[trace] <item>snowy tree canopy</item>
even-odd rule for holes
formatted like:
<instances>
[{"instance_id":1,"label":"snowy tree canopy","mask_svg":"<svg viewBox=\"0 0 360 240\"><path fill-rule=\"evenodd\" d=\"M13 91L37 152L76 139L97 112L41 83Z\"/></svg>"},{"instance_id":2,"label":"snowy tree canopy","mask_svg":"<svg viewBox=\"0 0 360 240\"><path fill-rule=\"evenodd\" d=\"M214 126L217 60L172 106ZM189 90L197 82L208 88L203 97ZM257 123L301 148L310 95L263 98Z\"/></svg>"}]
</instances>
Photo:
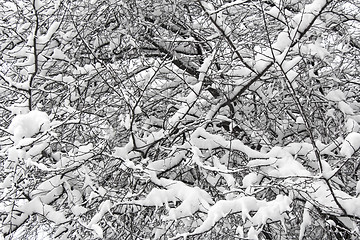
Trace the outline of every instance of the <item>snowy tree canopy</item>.
<instances>
[{"instance_id":1,"label":"snowy tree canopy","mask_svg":"<svg viewBox=\"0 0 360 240\"><path fill-rule=\"evenodd\" d=\"M9 0L0 2L0 214L0 239L177 239L360 239L360 153L360 97L360 3L356 0L301 0L167 1L152 0L136 1L92 0L88 1L44 0Z\"/></svg>"}]
</instances>

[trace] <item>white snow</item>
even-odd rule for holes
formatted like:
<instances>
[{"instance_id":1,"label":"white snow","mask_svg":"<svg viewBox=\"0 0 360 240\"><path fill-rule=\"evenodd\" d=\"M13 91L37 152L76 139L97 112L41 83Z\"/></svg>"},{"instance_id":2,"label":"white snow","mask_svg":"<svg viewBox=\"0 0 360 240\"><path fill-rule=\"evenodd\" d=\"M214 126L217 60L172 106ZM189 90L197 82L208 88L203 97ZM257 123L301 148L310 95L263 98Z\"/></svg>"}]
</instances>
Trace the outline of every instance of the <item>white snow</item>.
<instances>
[{"instance_id":1,"label":"white snow","mask_svg":"<svg viewBox=\"0 0 360 240\"><path fill-rule=\"evenodd\" d=\"M188 103L194 103L192 102L196 100L196 94L192 92L189 95L188 99L187 97L187 103L183 103L179 109L168 121L169 127L175 126L177 122L179 122L182 118L186 117L185 116L188 112L190 108L188 105Z\"/></svg>"},{"instance_id":2,"label":"white snow","mask_svg":"<svg viewBox=\"0 0 360 240\"><path fill-rule=\"evenodd\" d=\"M44 132L50 129L50 121L49 117L45 112L41 112L37 110L33 110L26 114L20 115L15 116L12 121L8 129L10 133L14 134L14 140L15 144L18 144L21 139L24 138L29 138L36 134L40 132Z\"/></svg>"},{"instance_id":3,"label":"white snow","mask_svg":"<svg viewBox=\"0 0 360 240\"><path fill-rule=\"evenodd\" d=\"M154 206L159 207L165 205L169 209L169 202L174 202L181 201L181 204L179 206L170 209L168 215L163 220L175 220L184 217L192 216L195 212L199 211L207 211L207 210L213 202L212 198L207 192L203 190L198 187L192 187L188 186L182 182L166 179L161 179L157 181L167 189L159 189L155 188L147 195L145 199L135 201L135 203L140 204L146 206Z\"/></svg>"},{"instance_id":4,"label":"white snow","mask_svg":"<svg viewBox=\"0 0 360 240\"><path fill-rule=\"evenodd\" d=\"M219 32L219 34L222 34L222 30L227 37L231 32L232 31L230 27L226 24L225 19L222 14L221 12L214 13L215 11L215 9L212 3L203 1L201 1L201 4L212 19L215 23L216 24L212 24L215 30ZM218 29L220 28L221 30Z\"/></svg>"},{"instance_id":5,"label":"white snow","mask_svg":"<svg viewBox=\"0 0 360 240\"><path fill-rule=\"evenodd\" d=\"M238 234L240 238L244 238L244 230L243 226L239 225L236 229L236 233Z\"/></svg>"},{"instance_id":6,"label":"white snow","mask_svg":"<svg viewBox=\"0 0 360 240\"><path fill-rule=\"evenodd\" d=\"M307 54L318 57L319 58L322 60L324 60L327 56L331 55L330 54L326 49L321 46L319 42L315 42L314 44L306 44L301 46L300 51L303 54Z\"/></svg>"},{"instance_id":7,"label":"white snow","mask_svg":"<svg viewBox=\"0 0 360 240\"><path fill-rule=\"evenodd\" d=\"M44 3L40 0L34 0L34 6L36 10L39 10L43 5L44 7Z\"/></svg>"},{"instance_id":8,"label":"white snow","mask_svg":"<svg viewBox=\"0 0 360 240\"><path fill-rule=\"evenodd\" d=\"M17 5L15 3L8 1L4 1L4 2L3 4L6 10L11 10L15 12L18 11Z\"/></svg>"},{"instance_id":9,"label":"white snow","mask_svg":"<svg viewBox=\"0 0 360 240\"><path fill-rule=\"evenodd\" d=\"M21 206L15 207L15 211L19 212L19 214L10 214L4 221L3 229L3 233L9 232L10 228L10 225L19 226L31 215L38 214L42 215L51 221L58 225L62 224L68 221L63 212L55 210L52 206L48 205L54 199L44 199L40 197L36 197L28 202L21 204ZM11 224L8 223L11 221Z\"/></svg>"},{"instance_id":10,"label":"white snow","mask_svg":"<svg viewBox=\"0 0 360 240\"><path fill-rule=\"evenodd\" d=\"M198 97L200 93L202 85L202 82L198 82L198 83L192 86L191 87L192 90L186 98L187 105L190 106L194 104Z\"/></svg>"},{"instance_id":11,"label":"white snow","mask_svg":"<svg viewBox=\"0 0 360 240\"><path fill-rule=\"evenodd\" d=\"M245 189L245 192L249 194L253 193L254 188L251 187L254 186L258 184L263 177L259 174L255 172L250 172L249 174L245 175L242 181L242 184Z\"/></svg>"},{"instance_id":12,"label":"white snow","mask_svg":"<svg viewBox=\"0 0 360 240\"><path fill-rule=\"evenodd\" d=\"M0 188L8 188L12 186L13 182L13 178L14 174L10 173L8 174L7 175L3 181L4 182L0 182ZM4 191L2 196L3 198L6 194L6 192L4 189L3 191Z\"/></svg>"},{"instance_id":13,"label":"white snow","mask_svg":"<svg viewBox=\"0 0 360 240\"><path fill-rule=\"evenodd\" d=\"M59 29L60 25L60 22L54 21L49 27L49 28L46 34L38 37L37 45L38 44L45 45L51 38L55 32ZM41 47L40 48L41 50Z\"/></svg>"},{"instance_id":14,"label":"white snow","mask_svg":"<svg viewBox=\"0 0 360 240\"><path fill-rule=\"evenodd\" d=\"M252 218L251 221L253 225L262 226L266 224L269 218L272 221L280 221L283 225L284 229L286 229L285 224L285 216L287 216L283 213L285 213L292 210L290 206L292 202L291 198L280 194L281 195L277 195L275 200L263 203L255 214Z\"/></svg>"},{"instance_id":15,"label":"white snow","mask_svg":"<svg viewBox=\"0 0 360 240\"><path fill-rule=\"evenodd\" d=\"M260 232L261 231L257 231L253 226L251 226L248 232L248 234L247 239L252 240L258 240L259 238L258 239L258 235Z\"/></svg>"},{"instance_id":16,"label":"white snow","mask_svg":"<svg viewBox=\"0 0 360 240\"><path fill-rule=\"evenodd\" d=\"M338 107L340 110L341 111L346 115L354 115L354 111L352 107L347 103L345 101L341 101L339 102L338 103Z\"/></svg>"},{"instance_id":17,"label":"white snow","mask_svg":"<svg viewBox=\"0 0 360 240\"><path fill-rule=\"evenodd\" d=\"M208 71L213 59L213 54L208 56L204 59L204 60L202 64L199 68L198 71L201 73L206 73Z\"/></svg>"},{"instance_id":18,"label":"white snow","mask_svg":"<svg viewBox=\"0 0 360 240\"><path fill-rule=\"evenodd\" d=\"M57 48L54 48L53 53L51 56L52 58L60 60L64 60L69 61L69 58L63 53L61 49Z\"/></svg>"},{"instance_id":19,"label":"white snow","mask_svg":"<svg viewBox=\"0 0 360 240\"><path fill-rule=\"evenodd\" d=\"M290 156L286 156L280 159L272 159L272 161L267 160L253 160L248 163L248 167L258 167L266 176L283 177L287 179L282 183L287 186L291 186L295 191L297 196L314 204L314 203L324 211L329 211L326 209L332 209L332 212L337 213L341 213L341 210L334 200L335 196L343 208L346 210L347 214L353 214L359 217L360 213L360 200L351 196L344 192L333 188L334 195L331 195L329 187L321 178L313 176L307 169ZM356 149L357 150L360 146L360 134L352 132L346 138L346 139L342 145L340 153L350 158ZM330 176L322 176L328 179L337 171L336 167L333 171L329 165L322 162L325 168L325 174ZM311 184L305 179L312 179ZM289 178L292 176L296 178Z\"/></svg>"},{"instance_id":20,"label":"white snow","mask_svg":"<svg viewBox=\"0 0 360 240\"><path fill-rule=\"evenodd\" d=\"M298 31L302 32L306 31L305 30L319 13L323 7L324 6L327 4L326 0L315 0L310 4L306 5L305 8L304 12L299 13L295 16L294 16L293 20L295 24L293 27L298 29Z\"/></svg>"},{"instance_id":21,"label":"white snow","mask_svg":"<svg viewBox=\"0 0 360 240\"><path fill-rule=\"evenodd\" d=\"M278 36L276 40L273 45L273 48L277 50L278 51L276 55L276 56L279 55L284 51L288 52L287 51L288 47L290 46L292 42L291 37L288 31L290 30L288 29L284 29Z\"/></svg>"},{"instance_id":22,"label":"white snow","mask_svg":"<svg viewBox=\"0 0 360 240\"><path fill-rule=\"evenodd\" d=\"M93 230L94 230L94 231L99 238L102 239L103 237L103 231L101 227L99 227L101 226L97 224L93 224L89 227Z\"/></svg>"},{"instance_id":23,"label":"white snow","mask_svg":"<svg viewBox=\"0 0 360 240\"><path fill-rule=\"evenodd\" d=\"M293 58L293 59L285 61L282 63L282 67L285 73L286 72L287 72L295 67L302 59L302 57L301 56L297 56Z\"/></svg>"},{"instance_id":24,"label":"white snow","mask_svg":"<svg viewBox=\"0 0 360 240\"><path fill-rule=\"evenodd\" d=\"M255 55L255 65L254 67L259 73L263 71L267 66L273 62L273 58L272 51L271 49L259 49L259 53Z\"/></svg>"},{"instance_id":25,"label":"white snow","mask_svg":"<svg viewBox=\"0 0 360 240\"><path fill-rule=\"evenodd\" d=\"M71 76L64 76L63 78L62 76L62 81L66 83L70 84L75 82L75 79Z\"/></svg>"},{"instance_id":26,"label":"white snow","mask_svg":"<svg viewBox=\"0 0 360 240\"><path fill-rule=\"evenodd\" d=\"M299 116L297 117L295 122L299 124L304 124L305 123L303 117Z\"/></svg>"},{"instance_id":27,"label":"white snow","mask_svg":"<svg viewBox=\"0 0 360 240\"><path fill-rule=\"evenodd\" d=\"M19 26L17 32L20 34L24 33L24 32L30 28L31 24L30 22L27 22Z\"/></svg>"},{"instance_id":28,"label":"white snow","mask_svg":"<svg viewBox=\"0 0 360 240\"><path fill-rule=\"evenodd\" d=\"M5 158L4 165L5 171L11 171L15 166L18 162L20 156L25 155L20 151L22 151L13 146L8 149L8 156L6 160Z\"/></svg>"},{"instance_id":29,"label":"white snow","mask_svg":"<svg viewBox=\"0 0 360 240\"><path fill-rule=\"evenodd\" d=\"M277 6L272 7L269 11L266 11L266 13L275 18L278 19L283 22L286 22L286 17L284 15ZM285 13L288 13L286 10Z\"/></svg>"},{"instance_id":30,"label":"white snow","mask_svg":"<svg viewBox=\"0 0 360 240\"><path fill-rule=\"evenodd\" d=\"M33 54L27 54L26 58L23 62L22 59L19 59L15 64L15 66L22 67L26 67L33 66L35 62L35 58Z\"/></svg>"},{"instance_id":31,"label":"white snow","mask_svg":"<svg viewBox=\"0 0 360 240\"><path fill-rule=\"evenodd\" d=\"M42 163L38 163L32 160L30 159L32 158L27 158L26 160L25 158L25 163L27 167L29 167L34 166L43 171L49 171L52 169L50 169L45 165Z\"/></svg>"},{"instance_id":32,"label":"white snow","mask_svg":"<svg viewBox=\"0 0 360 240\"><path fill-rule=\"evenodd\" d=\"M306 227L310 225L312 220L311 216L310 215L310 211L313 207L313 206L310 202L306 202L304 207L303 216L303 220L300 226L299 240L302 240L305 235L305 233Z\"/></svg>"},{"instance_id":33,"label":"white snow","mask_svg":"<svg viewBox=\"0 0 360 240\"><path fill-rule=\"evenodd\" d=\"M321 160L322 170L323 170L322 172L322 176L326 179L331 179L336 173L337 172L340 170L337 168L332 169L332 168L329 163L324 160Z\"/></svg>"},{"instance_id":34,"label":"white snow","mask_svg":"<svg viewBox=\"0 0 360 240\"><path fill-rule=\"evenodd\" d=\"M340 154L348 158L350 158L360 147L360 133L352 132L348 134L343 143L340 150Z\"/></svg>"},{"instance_id":35,"label":"white snow","mask_svg":"<svg viewBox=\"0 0 360 240\"><path fill-rule=\"evenodd\" d=\"M299 74L299 73L293 70L289 70L286 74L286 76L291 83L292 86L295 90L297 87L297 83L294 81L293 81Z\"/></svg>"},{"instance_id":36,"label":"white snow","mask_svg":"<svg viewBox=\"0 0 360 240\"><path fill-rule=\"evenodd\" d=\"M237 66L233 66L235 67L229 71L228 70L228 74L232 77L245 77L250 76L252 72L249 68ZM243 82L244 82L244 79L240 78L240 81Z\"/></svg>"},{"instance_id":37,"label":"white snow","mask_svg":"<svg viewBox=\"0 0 360 240\"><path fill-rule=\"evenodd\" d=\"M48 219L52 221L57 224L60 224L66 222L67 220L63 213L55 210L52 206L43 203L39 197L36 197L29 202L20 207L20 210L24 212L23 214L27 215L31 215L35 213L37 213L43 215Z\"/></svg>"},{"instance_id":38,"label":"white snow","mask_svg":"<svg viewBox=\"0 0 360 240\"><path fill-rule=\"evenodd\" d=\"M144 141L147 143L145 144L150 144L161 139L165 136L165 133L163 129L160 129L162 130L152 132L150 133L149 134L145 139L144 137Z\"/></svg>"},{"instance_id":39,"label":"white snow","mask_svg":"<svg viewBox=\"0 0 360 240\"><path fill-rule=\"evenodd\" d=\"M305 156L309 154L312 150L313 152L313 148L312 144L305 142L300 143L296 142L291 142L293 143L290 143L283 148L286 151L292 154L293 155L301 155Z\"/></svg>"},{"instance_id":40,"label":"white snow","mask_svg":"<svg viewBox=\"0 0 360 240\"><path fill-rule=\"evenodd\" d=\"M336 102L345 101L346 99L346 97L344 93L340 89L336 89L331 91L325 96L327 100Z\"/></svg>"},{"instance_id":41,"label":"white snow","mask_svg":"<svg viewBox=\"0 0 360 240\"><path fill-rule=\"evenodd\" d=\"M140 106L136 106L134 110L134 114L141 114L142 112L141 107Z\"/></svg>"},{"instance_id":42,"label":"white snow","mask_svg":"<svg viewBox=\"0 0 360 240\"><path fill-rule=\"evenodd\" d=\"M257 211L263 202L262 200L258 200L254 197L250 196L241 197L236 199L230 200L221 200L215 203L209 210L206 218L202 225L195 229L194 233L196 234L201 233L207 231L213 227L220 219L226 216L231 213L241 212L243 220L251 219L250 212L253 211Z\"/></svg>"},{"instance_id":43,"label":"white snow","mask_svg":"<svg viewBox=\"0 0 360 240\"><path fill-rule=\"evenodd\" d=\"M236 5L240 5L240 4L248 2L245 0L238 0L224 4L215 11L209 11L210 14L212 14L223 11L223 10L228 9Z\"/></svg>"},{"instance_id":44,"label":"white snow","mask_svg":"<svg viewBox=\"0 0 360 240\"><path fill-rule=\"evenodd\" d=\"M149 127L140 133L137 139L130 138L127 145L116 149L114 156L121 169L132 168L134 174L142 173L141 178L151 181L155 186L143 199L125 202L131 204L166 208L167 215L159 220L170 221L195 217L199 214L204 221L198 225L194 224L192 228L196 234L212 229L220 219L234 213L239 213L244 222L244 226L237 226L237 233L244 238L244 228L249 239L258 239L263 226L270 220L284 222L286 212L291 210L292 197L278 194L275 200L260 200L263 187L258 185L263 181L274 178L296 193L298 198L307 201L304 210L299 239L303 238L306 229L311 223L310 208L317 203L320 210L334 209L334 213L341 213L341 209L336 204L324 180L332 180L338 169L330 167L343 160L320 161L323 168L322 173L313 174L314 170L306 167L301 162L315 160L314 147L307 139L300 143L295 142L263 152L253 150L242 141L211 132L210 128L194 128L198 125L187 124L186 129L186 143L180 145L167 145L166 150L168 154L162 154L153 162L151 157L138 160L132 139L139 143L138 147L150 145L163 138L168 137L167 129L155 131ZM33 200L17 209L25 212L13 221L18 223L31 214L42 214L57 223L63 223L67 218L49 205L65 188L68 204L71 208L71 213L78 217L85 213L95 212L94 216L87 219L87 226L101 239L104 234L100 222L113 206L110 200L104 200L98 209L88 209L81 206L82 192L96 185L95 176L91 175L91 168L85 169L80 168L76 171L84 180L84 189L73 189L64 177L57 176L46 180L28 194ZM25 114L15 116L8 129L15 144L7 149L6 170L23 161L30 167L36 167L44 171L53 170L41 162L36 162L36 156L49 146L50 117L45 113L36 110ZM298 37L296 30L302 31L307 28L321 8L326 4L326 0L316 0L311 4L307 5L304 12L295 17L293 28L285 29L278 36L272 48L256 49L255 64L254 68L260 73L275 61L281 65L287 76L292 82L298 74L296 66L302 58L300 56L292 57L291 45ZM223 200L214 201L212 196L203 189L185 184L168 176L168 170L189 159L199 167L199 171L215 173L213 179L224 180L221 187L225 189L236 190L239 179L235 179L225 158L219 157L224 152L240 151L248 164L240 174L242 178L242 185L238 192ZM332 151L340 146L340 155L350 158L360 147L359 126L354 115L356 106L345 100L349 95L338 89L328 93L325 98L330 101L329 105L339 110L345 114L346 123L340 133L345 129L348 134L344 142L340 139L325 144L316 139L316 144L321 153L336 156ZM179 110L169 119L169 125L175 125L185 117L199 99L205 74L209 71L215 53L207 57L199 68L200 76L188 84L189 95L180 99ZM88 159L94 156L94 146L85 142L83 146L76 145L75 150L64 153L65 157L56 158L59 166L64 167L75 161L82 165ZM215 22L223 28L227 35L232 30L226 26L225 17L218 13L224 9L247 1L242 0L226 4L217 10L210 3L202 2ZM360 201L336 189L335 194L349 214L360 215ZM319 40L314 43L304 45L302 52L324 59L329 54ZM239 88L234 87L228 96L234 96L248 81L251 71L242 67L235 67L231 76L239 75L242 79L237 81ZM61 25L55 21L44 36L38 36L38 43L46 45ZM32 54L15 64L19 67L32 67L34 60ZM123 126L136 132L135 126L130 126L134 116L129 114L124 115ZM69 60L60 48L55 48L51 56L53 59ZM268 13L280 19L290 19L285 10L285 16L274 6ZM74 74L86 74L96 70L92 65L77 68ZM76 82L73 77L60 75L55 79L70 85ZM109 193L104 188L100 188L98 193L91 192L90 199L95 196L99 199ZM2 188L11 187L14 176L9 175L0 185ZM8 80L11 86L28 90L28 82L18 83ZM226 117L226 111L223 107L215 120L232 120ZM140 114L147 110L133 104L133 114ZM77 110L65 103L68 113L77 114ZM329 109L326 115L335 118L335 109ZM297 115L296 123L303 124L303 119ZM291 121L277 121L283 127ZM356 194L359 195L360 181L356 184ZM215 190L224 191L213 182ZM240 163L243 159L228 156ZM164 171L169 179L160 177ZM253 139L261 134L254 131ZM150 79L153 75L144 77L142 81ZM38 9L40 0L36 0L35 4ZM215 106L210 112L218 112ZM267 95L259 93L260 98ZM248 196L257 192L256 196ZM204 176L207 181L210 176Z\"/></svg>"},{"instance_id":45,"label":"white snow","mask_svg":"<svg viewBox=\"0 0 360 240\"><path fill-rule=\"evenodd\" d=\"M195 130L191 136L191 140L194 146L195 146L201 149L203 148L208 149L213 149L218 147L229 148L240 151L244 153L250 157L257 158L267 157L266 156L266 154L252 149L244 144L242 141L235 139L237 140L230 141L226 140L221 136L213 134L208 133L204 128L200 127Z\"/></svg>"},{"instance_id":46,"label":"white snow","mask_svg":"<svg viewBox=\"0 0 360 240\"><path fill-rule=\"evenodd\" d=\"M121 123L125 128L129 130L131 127L131 118L130 114L126 114L125 117L124 121Z\"/></svg>"},{"instance_id":47,"label":"white snow","mask_svg":"<svg viewBox=\"0 0 360 240\"><path fill-rule=\"evenodd\" d=\"M283 221L284 217L283 213L287 211L291 210L290 205L292 201L288 196L278 195L275 200L267 202L264 200L258 200L254 197L250 196L245 196L230 200L221 200L217 202L209 209L207 217L203 223L197 228L195 230L192 234L198 234L209 230L222 218L226 216L231 213L241 213L244 222L248 219L251 224L251 227L260 226L266 223L268 219L275 220L279 220ZM255 211L256 213L252 218L249 213Z\"/></svg>"},{"instance_id":48,"label":"white snow","mask_svg":"<svg viewBox=\"0 0 360 240\"><path fill-rule=\"evenodd\" d=\"M172 167L177 165L182 160L186 157L186 151L179 151L181 152L177 152L174 154L170 154L170 157L160 160L149 163L147 167L146 168L146 172L148 173L151 180L153 182L156 184L159 184L163 183L157 178L157 173L159 173L168 169L172 168Z\"/></svg>"},{"instance_id":49,"label":"white snow","mask_svg":"<svg viewBox=\"0 0 360 240\"><path fill-rule=\"evenodd\" d=\"M346 122L345 124L345 128L348 133L353 132L358 132L359 130L359 125L353 118L349 118Z\"/></svg>"},{"instance_id":50,"label":"white snow","mask_svg":"<svg viewBox=\"0 0 360 240\"><path fill-rule=\"evenodd\" d=\"M214 168L215 168L219 169L219 173L225 180L230 189L236 188L235 187L236 183L236 179L234 178L232 174L228 174L220 172L222 171L226 172L228 169L226 165L221 163L219 159L215 156L213 156L213 160Z\"/></svg>"},{"instance_id":51,"label":"white snow","mask_svg":"<svg viewBox=\"0 0 360 240\"><path fill-rule=\"evenodd\" d=\"M111 210L112 206L112 204L110 200L105 200L105 201L101 203L99 207L99 211L95 214L89 223L88 226L91 227L96 224L102 219L105 214Z\"/></svg>"},{"instance_id":52,"label":"white snow","mask_svg":"<svg viewBox=\"0 0 360 240\"><path fill-rule=\"evenodd\" d=\"M87 212L88 210L88 209L84 207L79 205L75 205L75 206L71 208L72 211L75 216L79 216Z\"/></svg>"},{"instance_id":53,"label":"white snow","mask_svg":"<svg viewBox=\"0 0 360 240\"><path fill-rule=\"evenodd\" d=\"M78 153L74 155L77 162L82 162L92 157L94 154L95 153L91 152L93 150L93 146L90 142L89 144L81 146L78 149Z\"/></svg>"},{"instance_id":54,"label":"white snow","mask_svg":"<svg viewBox=\"0 0 360 240\"><path fill-rule=\"evenodd\" d=\"M359 197L360 193L360 180L358 180L356 186L356 197Z\"/></svg>"},{"instance_id":55,"label":"white snow","mask_svg":"<svg viewBox=\"0 0 360 240\"><path fill-rule=\"evenodd\" d=\"M265 160L261 160L261 159L249 161L248 166L250 167L254 167L265 166L267 174L274 177L281 177L283 178L295 176L301 176L306 177L311 176L310 172L300 163L294 159L292 158L294 157L287 156L289 157L277 158L270 158Z\"/></svg>"},{"instance_id":56,"label":"white snow","mask_svg":"<svg viewBox=\"0 0 360 240\"><path fill-rule=\"evenodd\" d=\"M65 180L60 178L62 177L59 175L57 175L43 182L34 190L30 193L30 197L33 198L37 196L46 196L46 194L50 193L50 192L58 187L61 187L61 185L64 181ZM50 203L51 198L50 195L54 194L52 192L51 194L47 196L50 198L46 202Z\"/></svg>"}]
</instances>

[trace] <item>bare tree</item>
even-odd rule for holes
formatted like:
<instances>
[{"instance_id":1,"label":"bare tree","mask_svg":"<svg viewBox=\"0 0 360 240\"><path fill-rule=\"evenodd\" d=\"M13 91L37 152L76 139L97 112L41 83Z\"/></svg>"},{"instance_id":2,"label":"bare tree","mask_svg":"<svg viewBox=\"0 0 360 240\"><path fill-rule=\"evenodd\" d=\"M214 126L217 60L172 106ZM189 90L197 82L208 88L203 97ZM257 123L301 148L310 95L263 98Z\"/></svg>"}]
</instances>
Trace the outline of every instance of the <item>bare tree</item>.
<instances>
[{"instance_id":1,"label":"bare tree","mask_svg":"<svg viewBox=\"0 0 360 240\"><path fill-rule=\"evenodd\" d=\"M321 0L307 1L292 0L180 1L94 1L45 0L0 2L0 62L2 66L0 72L0 162L0 210L2 235L5 239L45 235L61 239L353 239L359 238L359 207L358 151L360 147L359 63L359 2L350 0L342 1Z\"/></svg>"}]
</instances>

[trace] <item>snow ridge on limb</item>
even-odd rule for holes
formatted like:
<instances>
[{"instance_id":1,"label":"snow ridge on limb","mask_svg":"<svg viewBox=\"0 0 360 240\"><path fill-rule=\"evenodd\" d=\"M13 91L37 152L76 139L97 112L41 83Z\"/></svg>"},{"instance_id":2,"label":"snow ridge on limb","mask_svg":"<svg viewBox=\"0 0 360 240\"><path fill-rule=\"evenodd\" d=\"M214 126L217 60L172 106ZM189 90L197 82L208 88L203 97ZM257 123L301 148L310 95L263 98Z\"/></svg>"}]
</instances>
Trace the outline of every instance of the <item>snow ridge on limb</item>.
<instances>
[{"instance_id":1,"label":"snow ridge on limb","mask_svg":"<svg viewBox=\"0 0 360 240\"><path fill-rule=\"evenodd\" d=\"M31 215L35 214L39 214L44 216L51 221L58 225L64 223L68 220L62 211L58 211L53 208L50 204L61 196L64 190L62 186L64 179L61 179L59 175L57 175L45 181L37 187L37 189L33 190L29 196L30 200L26 202L14 207L13 211L20 213L18 214L8 214L2 224L2 232L4 235L8 235L16 229L20 227ZM6 211L9 209L3 209Z\"/></svg>"},{"instance_id":2,"label":"snow ridge on limb","mask_svg":"<svg viewBox=\"0 0 360 240\"><path fill-rule=\"evenodd\" d=\"M267 155L258 151L254 150L247 146L240 140L236 139L236 140L229 141L224 138L224 137L217 135L209 133L204 129L204 128L200 127L195 130L191 136L191 143L195 146L202 149L213 149L219 147L226 148L224 149L236 150L240 151L246 154L248 157L253 158L266 158Z\"/></svg>"},{"instance_id":3,"label":"snow ridge on limb","mask_svg":"<svg viewBox=\"0 0 360 240\"><path fill-rule=\"evenodd\" d=\"M288 156L289 157L277 158L270 158L273 160L253 160L248 163L248 166L253 168L258 167L265 176L275 177L284 179L284 184L292 189L293 196L307 201L313 205L319 208L322 212L332 214L344 214L344 210L348 216L360 217L360 199L355 196L352 196L343 191L337 189L333 189L319 176L314 175L302 165L293 158ZM350 230L354 226L349 226ZM335 197L337 201L333 201Z\"/></svg>"},{"instance_id":4,"label":"snow ridge on limb","mask_svg":"<svg viewBox=\"0 0 360 240\"><path fill-rule=\"evenodd\" d=\"M266 48L263 52L259 53L255 56L256 64L255 62L254 69L256 70L257 74L246 82L245 85L237 86L229 96L228 100L219 103L212 108L207 115L207 119L212 119L222 107L227 106L229 102L232 102L236 100L238 96L242 95L252 84L258 80L273 66L274 62L273 56L274 57L281 55L286 56L283 52L288 52L289 48L293 47L311 27L317 18L326 7L332 1L322 0L314 0L313 3L306 5L304 9L306 18L306 21L302 20L302 18L298 19L298 15L295 16L296 24L291 28L285 28L278 36L271 48ZM278 58L277 61L281 61Z\"/></svg>"},{"instance_id":5,"label":"snow ridge on limb","mask_svg":"<svg viewBox=\"0 0 360 240\"><path fill-rule=\"evenodd\" d=\"M190 233L178 235L172 239L200 234L210 230L223 218L230 214L242 213L243 222L250 220L244 226L249 227L253 227L255 231L259 233L263 225L270 219L273 221L279 221L284 225L285 219L283 213L291 210L290 205L292 201L292 196L298 199L302 199L317 207L324 213L331 213L342 214L344 210L351 216L360 217L359 206L359 199L344 192L337 189L333 190L323 181L322 176L316 176L306 168L291 155L299 153L306 155L313 150L311 145L302 151L302 147L295 144L291 144L283 148L276 147L262 156L265 158L251 160L247 165L248 168L258 169L259 174L267 177L284 179L283 184L291 189L289 196L278 195L275 200L268 202L262 200L258 200L252 196L242 196L229 200L220 200L210 207L206 219L200 226ZM228 146L228 142L220 136L209 134L204 129L200 128L193 133L191 143L198 149L195 151L197 158L202 157L199 149L225 148ZM244 177L244 185L247 189L256 188L257 180L253 181L246 178L253 173L253 171ZM301 232L305 231L306 227L309 223L308 213L305 211ZM242 151L250 157L257 155L253 152L248 152L242 147L238 147L237 150ZM257 212L254 216L250 218L249 211ZM341 207L334 201L334 197L337 199ZM165 202L160 203L165 205ZM240 144L234 144L235 146Z\"/></svg>"},{"instance_id":6,"label":"snow ridge on limb","mask_svg":"<svg viewBox=\"0 0 360 240\"><path fill-rule=\"evenodd\" d=\"M215 226L218 221L230 214L240 213L245 226L257 227L256 232L259 233L268 220L275 221L280 221L284 224L285 217L285 213L291 210L290 204L292 203L292 199L287 196L282 195L278 195L275 199L271 201L259 200L252 196L245 196L239 197L235 199L229 200L221 200L217 202L211 206L208 212L207 217L204 222L191 233L179 235L170 239L176 239L181 237L185 237L201 234L210 230ZM250 212L256 212L252 217L250 214ZM249 235L253 235L250 232L249 230Z\"/></svg>"},{"instance_id":7,"label":"snow ridge on limb","mask_svg":"<svg viewBox=\"0 0 360 240\"><path fill-rule=\"evenodd\" d=\"M214 203L211 196L207 192L203 190L198 187L192 187L188 186L182 182L173 180L165 179L163 178L159 180L166 189L162 189L154 188L145 198L145 199L128 202L131 204L138 204L144 206L148 206L161 207L165 205L169 211L168 215L163 217L163 220L176 220L185 217L190 217L194 215L197 211L206 212L210 208L210 204ZM173 203L175 206L178 201L182 202L175 208L169 208L169 203Z\"/></svg>"}]
</instances>

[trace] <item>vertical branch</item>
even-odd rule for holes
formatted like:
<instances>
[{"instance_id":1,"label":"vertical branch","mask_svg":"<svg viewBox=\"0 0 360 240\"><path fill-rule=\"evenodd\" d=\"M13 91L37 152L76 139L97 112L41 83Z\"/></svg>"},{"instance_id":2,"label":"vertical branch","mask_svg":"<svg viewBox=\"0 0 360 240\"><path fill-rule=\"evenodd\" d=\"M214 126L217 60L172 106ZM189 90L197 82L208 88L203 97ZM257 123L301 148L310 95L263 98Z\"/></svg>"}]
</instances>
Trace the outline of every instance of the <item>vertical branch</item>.
<instances>
[{"instance_id":1,"label":"vertical branch","mask_svg":"<svg viewBox=\"0 0 360 240\"><path fill-rule=\"evenodd\" d=\"M39 18L37 6L36 6L38 1L37 0L33 0L32 4L34 12L35 18L35 26L33 38L33 43L34 67L34 72L32 73L31 74L29 82L29 86L28 93L29 97L28 101L28 105L30 112L32 109L32 86L36 75L38 71L38 62L37 43L37 38L39 27Z\"/></svg>"}]
</instances>

